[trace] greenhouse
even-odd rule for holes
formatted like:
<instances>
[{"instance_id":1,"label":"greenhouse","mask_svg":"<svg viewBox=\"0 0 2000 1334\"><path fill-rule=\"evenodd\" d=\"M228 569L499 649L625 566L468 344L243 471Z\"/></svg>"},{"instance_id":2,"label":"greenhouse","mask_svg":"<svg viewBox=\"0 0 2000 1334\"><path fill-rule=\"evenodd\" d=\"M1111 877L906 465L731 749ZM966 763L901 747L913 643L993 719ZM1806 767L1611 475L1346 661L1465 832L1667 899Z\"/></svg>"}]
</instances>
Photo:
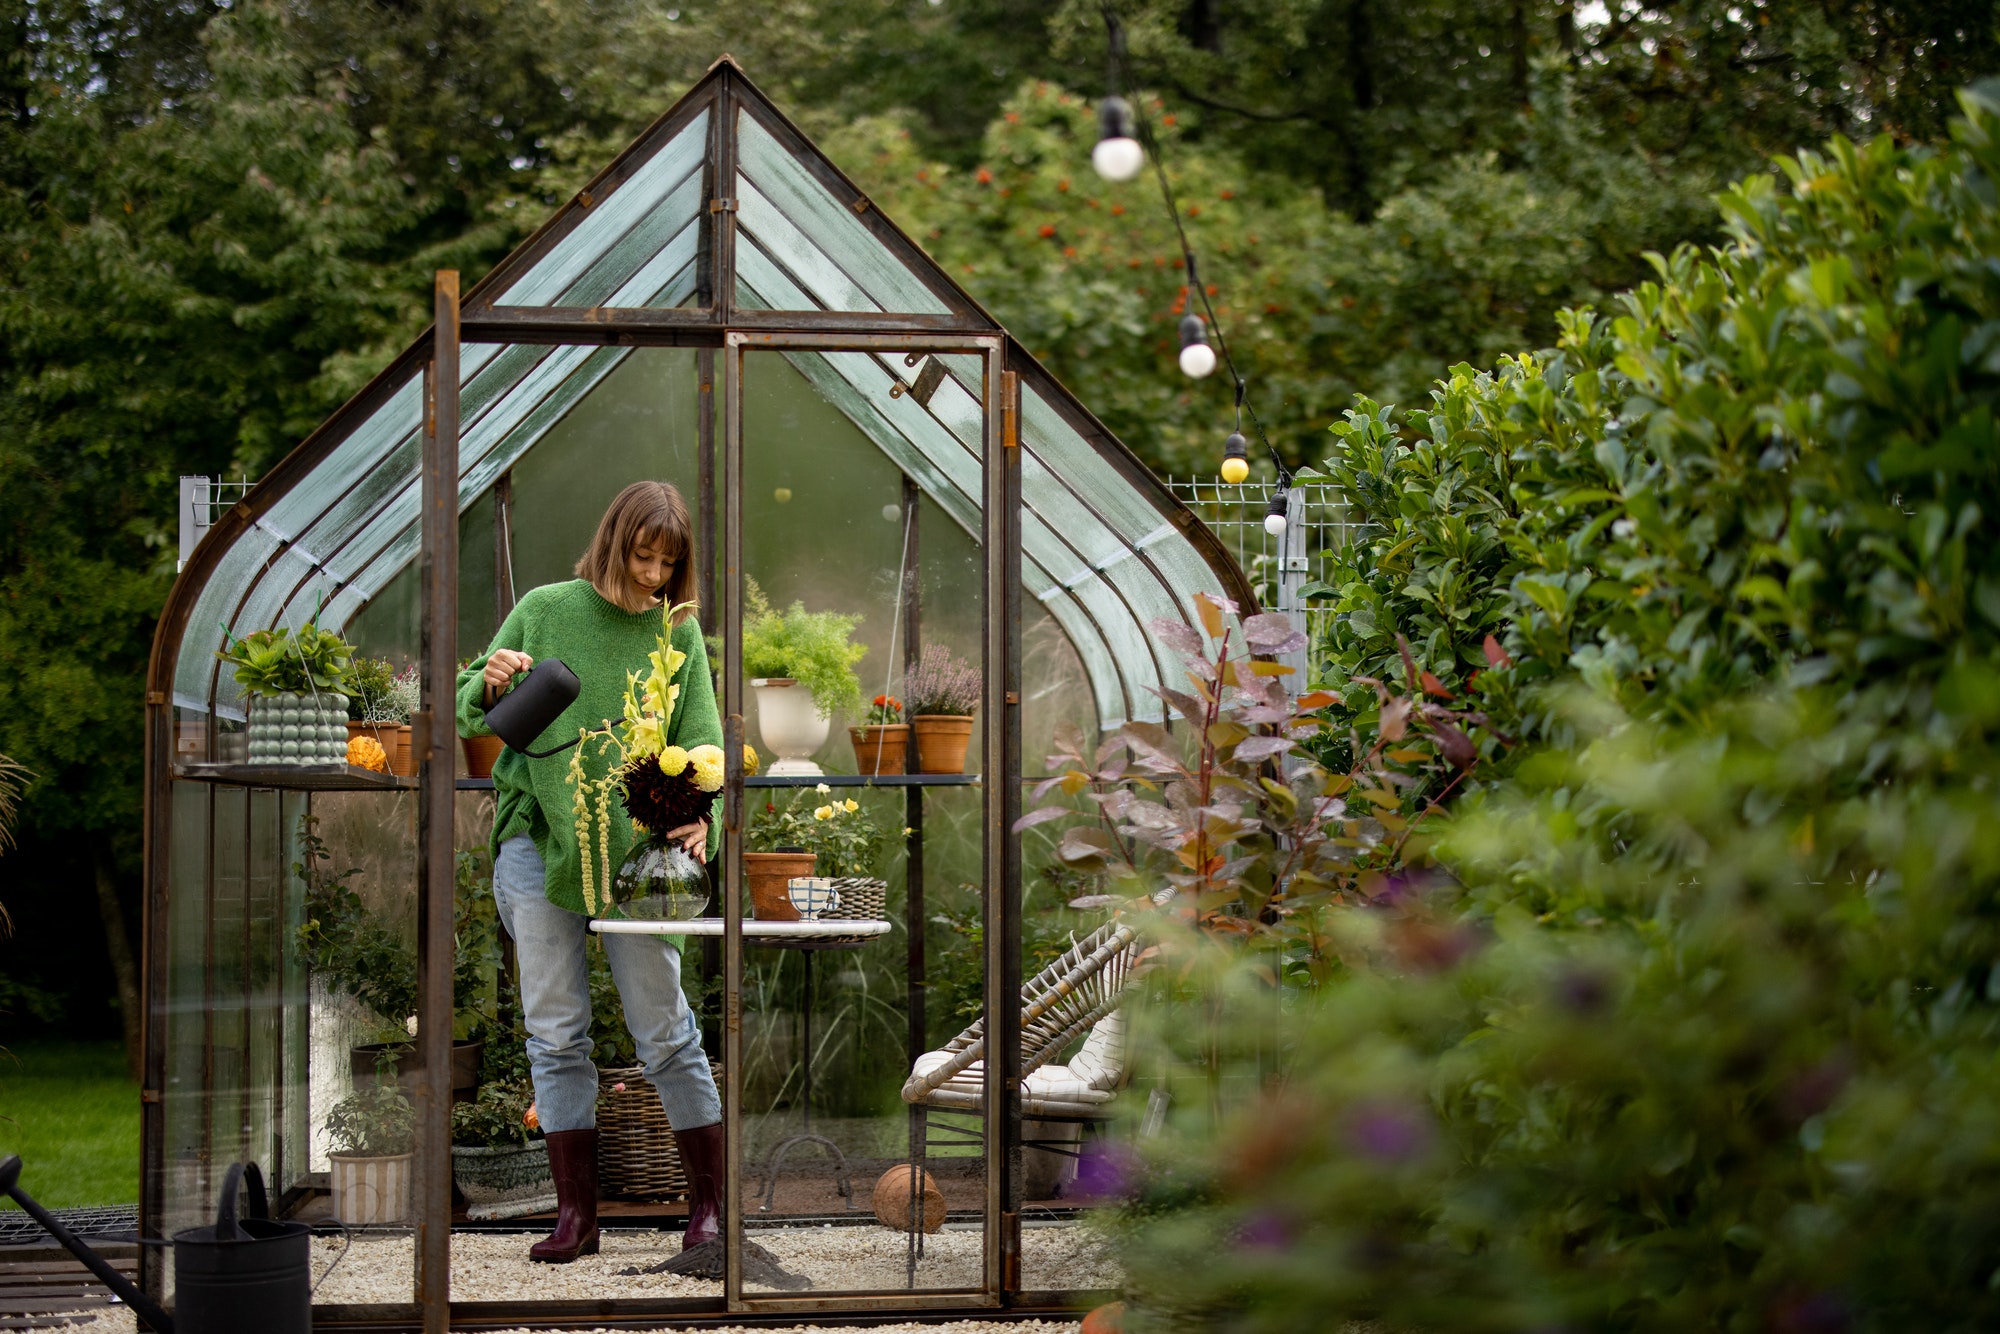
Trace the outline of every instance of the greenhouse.
<instances>
[{"instance_id":1,"label":"greenhouse","mask_svg":"<svg viewBox=\"0 0 2000 1334\"><path fill-rule=\"evenodd\" d=\"M1164 715L1155 693L1176 661L1146 631L1153 618L1184 619L1199 591L1253 601L1231 556L1131 453L886 217L726 59L462 299L455 274L438 275L435 326L206 529L162 612L148 677L144 1103L140 1234L157 1238L214 1218L229 1165L256 1162L277 1215L314 1224L315 1324L441 1328L844 1310L923 1313L1074 1309L1120 1280L1079 1226L1078 1145L1135 1131L1109 1119L1110 1094L1129 1082L1116 1009L1134 957L1130 933L1104 911L1045 912L1070 897L1044 844L1011 831L1059 726L1096 731ZM639 479L672 480L691 508L699 609L725 735L721 842L709 915L673 925L722 1098L726 1169L720 1275L656 1272L679 1251L686 1192L658 1104L631 1053L598 1052L602 1253L557 1269L525 1262L547 1201L471 1181L460 1135L520 1047L512 943L492 918L488 848L494 781L455 733L450 691L528 590L569 579L607 503ZM777 716L791 695L745 666L745 626L793 605L846 618L864 699L893 696L929 662L961 663L977 686L963 760L935 762L923 737L889 764L860 716L790 734ZM405 717L354 717L346 759L278 750L271 716L218 655L261 631L332 633L408 692ZM761 829L800 801L836 803L881 833L877 898L778 921L746 897ZM356 1090L390 1074L414 1110L413 1147L354 1177ZM1029 965L1022 933L1033 909L1062 931ZM143 1282L171 1302L168 1266L148 1251ZM622 1028L609 992L600 1049Z\"/></svg>"}]
</instances>

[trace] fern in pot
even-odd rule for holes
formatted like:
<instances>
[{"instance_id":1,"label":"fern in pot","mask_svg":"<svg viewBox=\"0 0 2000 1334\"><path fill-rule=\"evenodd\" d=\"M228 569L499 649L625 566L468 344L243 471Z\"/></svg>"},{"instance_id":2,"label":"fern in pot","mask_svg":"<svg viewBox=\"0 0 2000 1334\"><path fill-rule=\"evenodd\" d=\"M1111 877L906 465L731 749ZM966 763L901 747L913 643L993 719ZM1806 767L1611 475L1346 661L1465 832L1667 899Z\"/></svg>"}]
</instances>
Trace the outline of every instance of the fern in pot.
<instances>
[{"instance_id":1,"label":"fern in pot","mask_svg":"<svg viewBox=\"0 0 2000 1334\"><path fill-rule=\"evenodd\" d=\"M784 612L773 608L755 581L748 579L741 651L744 674L757 699L759 731L764 744L778 756L769 771L773 776L817 776L823 772L810 757L826 742L835 713L857 718L862 710L861 686L853 668L868 650L850 639L863 617L833 612L810 612L797 600Z\"/></svg>"}]
</instances>

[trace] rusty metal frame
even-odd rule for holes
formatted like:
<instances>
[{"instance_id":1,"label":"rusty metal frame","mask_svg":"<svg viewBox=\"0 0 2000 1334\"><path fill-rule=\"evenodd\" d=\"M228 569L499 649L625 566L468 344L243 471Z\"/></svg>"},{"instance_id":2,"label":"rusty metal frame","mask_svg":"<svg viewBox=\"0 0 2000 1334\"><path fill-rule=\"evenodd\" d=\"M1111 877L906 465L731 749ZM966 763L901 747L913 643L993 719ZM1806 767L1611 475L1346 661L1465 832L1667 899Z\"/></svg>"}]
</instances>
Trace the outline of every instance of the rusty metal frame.
<instances>
[{"instance_id":1,"label":"rusty metal frame","mask_svg":"<svg viewBox=\"0 0 2000 1334\"><path fill-rule=\"evenodd\" d=\"M419 735L420 1037L427 1058L418 1091L421 1201L412 1303L315 1307L315 1323L331 1328L497 1327L522 1323L668 1326L728 1311L746 1323L784 1322L817 1310L878 1317L887 1306L937 1317L1057 1309L1077 1294L1020 1291L1018 1122L1019 842L1009 831L1020 804L1021 513L1020 388L1030 384L1197 549L1219 581L1250 610L1250 585L1218 540L976 302L870 203L726 58L459 302L455 276L438 275L435 323L285 458L205 535L163 606L147 668L143 1030L141 1230L157 1230L165 1207L167 1012L174 770L173 675L190 616L228 551L412 379L427 374L420 515L425 703ZM984 670L986 767L1006 780L988 784L984 871L988 1005L1000 1057L988 1064L986 1267L980 1292L894 1291L809 1299L742 1293L740 1187L742 912L739 895L724 895L726 1122L728 1128L729 1274L722 1298L599 1302L449 1301L449 1124L450 948L452 831L450 684L455 675L458 513L458 349L466 341L610 346L690 346L721 351L723 530L716 557L725 650L723 703L730 764L725 827L743 831L742 682L732 657L741 635L742 356L748 350L979 352L983 366L982 543L985 549ZM501 307L492 303L702 109L711 110L714 193L735 189L736 117L749 113L950 308L948 314L735 310L735 213L703 211L709 304L698 308ZM165 1286L159 1254L147 1247L140 1256L142 1284L157 1296ZM725 840L725 884L741 883L741 840ZM205 876L213 897L214 857Z\"/></svg>"}]
</instances>

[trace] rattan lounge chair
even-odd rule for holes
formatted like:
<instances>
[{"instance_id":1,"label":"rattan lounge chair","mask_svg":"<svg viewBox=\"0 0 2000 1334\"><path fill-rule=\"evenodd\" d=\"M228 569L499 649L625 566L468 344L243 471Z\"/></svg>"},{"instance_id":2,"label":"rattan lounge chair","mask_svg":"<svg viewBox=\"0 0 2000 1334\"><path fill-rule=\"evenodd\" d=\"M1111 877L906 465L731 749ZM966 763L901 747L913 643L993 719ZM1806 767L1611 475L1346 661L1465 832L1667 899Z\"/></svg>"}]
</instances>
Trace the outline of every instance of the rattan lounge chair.
<instances>
[{"instance_id":1,"label":"rattan lounge chair","mask_svg":"<svg viewBox=\"0 0 2000 1334\"><path fill-rule=\"evenodd\" d=\"M1120 1009L1140 951L1134 927L1119 919L1100 927L1023 984L1021 1027L1022 1114L1025 1118L1103 1120L1127 1073L1126 1025ZM984 1058L986 1046L983 1018L952 1039L943 1049L919 1056L901 1094L906 1103L945 1111L980 1112L984 1107ZM1083 1048L1066 1064L1053 1064L1053 1058L1088 1032Z\"/></svg>"}]
</instances>

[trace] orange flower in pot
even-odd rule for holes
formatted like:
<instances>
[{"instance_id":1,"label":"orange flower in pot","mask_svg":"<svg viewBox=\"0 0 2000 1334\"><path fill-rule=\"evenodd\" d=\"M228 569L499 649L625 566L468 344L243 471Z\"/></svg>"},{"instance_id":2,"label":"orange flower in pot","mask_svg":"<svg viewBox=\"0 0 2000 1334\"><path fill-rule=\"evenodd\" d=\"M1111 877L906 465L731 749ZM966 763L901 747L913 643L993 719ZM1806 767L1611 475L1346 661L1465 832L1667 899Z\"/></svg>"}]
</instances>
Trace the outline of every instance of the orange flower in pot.
<instances>
[{"instance_id":1,"label":"orange flower in pot","mask_svg":"<svg viewBox=\"0 0 2000 1334\"><path fill-rule=\"evenodd\" d=\"M910 726L902 720L902 701L886 693L874 697L864 725L849 728L850 738L856 756L857 772L863 776L905 773Z\"/></svg>"}]
</instances>

